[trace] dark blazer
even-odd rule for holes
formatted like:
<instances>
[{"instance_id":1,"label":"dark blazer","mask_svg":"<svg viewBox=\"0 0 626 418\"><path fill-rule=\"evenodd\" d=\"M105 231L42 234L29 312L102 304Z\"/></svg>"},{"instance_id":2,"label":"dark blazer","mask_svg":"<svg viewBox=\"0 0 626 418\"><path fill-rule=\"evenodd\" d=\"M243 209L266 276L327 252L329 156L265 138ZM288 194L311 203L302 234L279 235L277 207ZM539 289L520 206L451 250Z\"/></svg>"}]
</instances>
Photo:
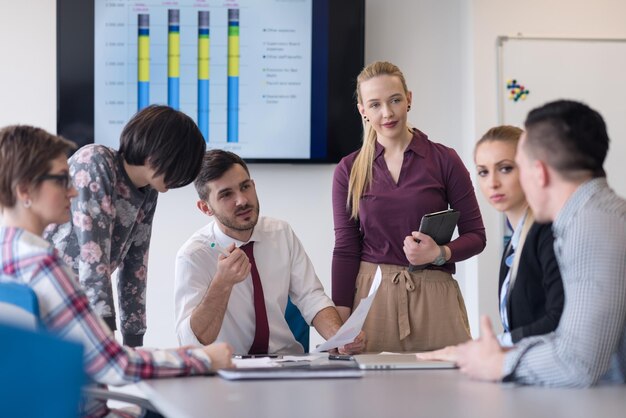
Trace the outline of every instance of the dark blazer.
<instances>
[{"instance_id":1,"label":"dark blazer","mask_svg":"<svg viewBox=\"0 0 626 418\"><path fill-rule=\"evenodd\" d=\"M550 333L557 328L562 312L564 304L564 292L560 272L554 252L553 243L552 224L540 224L536 223L531 226L523 246L516 279L510 292L507 304L507 311L512 341L515 343L525 337ZM504 280L509 269L505 263L504 253L500 265L499 290L499 296L501 291Z\"/></svg>"}]
</instances>

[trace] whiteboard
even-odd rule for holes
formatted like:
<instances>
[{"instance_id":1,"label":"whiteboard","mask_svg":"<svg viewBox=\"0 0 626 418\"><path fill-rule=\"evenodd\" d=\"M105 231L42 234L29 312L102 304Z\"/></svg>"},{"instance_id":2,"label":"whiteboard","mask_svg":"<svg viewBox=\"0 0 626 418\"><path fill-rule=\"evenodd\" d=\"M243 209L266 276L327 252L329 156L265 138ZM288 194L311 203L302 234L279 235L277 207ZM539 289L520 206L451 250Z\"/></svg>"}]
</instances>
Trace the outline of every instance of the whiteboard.
<instances>
[{"instance_id":1,"label":"whiteboard","mask_svg":"<svg viewBox=\"0 0 626 418\"><path fill-rule=\"evenodd\" d=\"M498 42L498 96L499 123L510 124L522 127L528 111L549 101L560 99L570 99L582 101L600 113L606 122L610 141L609 151L605 165L609 184L621 197L626 197L626 39L591 39L569 38L515 37L499 37ZM510 93L506 82L513 79L530 92L525 99L513 100L509 98Z\"/></svg>"}]
</instances>

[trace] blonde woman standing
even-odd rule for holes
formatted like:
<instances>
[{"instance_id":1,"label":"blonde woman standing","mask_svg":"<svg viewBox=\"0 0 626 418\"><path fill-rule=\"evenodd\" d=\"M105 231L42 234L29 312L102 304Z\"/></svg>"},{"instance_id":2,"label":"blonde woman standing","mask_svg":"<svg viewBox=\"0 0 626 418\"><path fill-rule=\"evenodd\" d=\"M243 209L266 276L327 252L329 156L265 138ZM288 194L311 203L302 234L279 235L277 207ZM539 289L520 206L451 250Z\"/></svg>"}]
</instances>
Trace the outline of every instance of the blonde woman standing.
<instances>
[{"instance_id":1,"label":"blonde woman standing","mask_svg":"<svg viewBox=\"0 0 626 418\"><path fill-rule=\"evenodd\" d=\"M364 326L368 339L366 351L415 351L432 350L471 339L464 302L457 283L452 276L455 271L455 262L464 260L481 252L486 242L484 227L469 174L458 155L453 149L431 141L424 133L409 127L406 117L411 107L412 95L399 68L389 62L374 62L363 69L357 79L357 107L363 118L363 144L361 149L343 158L335 170L333 182L333 203L335 234L332 271L332 297L344 321L367 293L378 265L382 268L383 280ZM439 247L429 236L417 232L423 214L444 210L450 207L461 212L458 224L459 238ZM423 266L419 270L409 272L409 265Z\"/></svg>"}]
</instances>

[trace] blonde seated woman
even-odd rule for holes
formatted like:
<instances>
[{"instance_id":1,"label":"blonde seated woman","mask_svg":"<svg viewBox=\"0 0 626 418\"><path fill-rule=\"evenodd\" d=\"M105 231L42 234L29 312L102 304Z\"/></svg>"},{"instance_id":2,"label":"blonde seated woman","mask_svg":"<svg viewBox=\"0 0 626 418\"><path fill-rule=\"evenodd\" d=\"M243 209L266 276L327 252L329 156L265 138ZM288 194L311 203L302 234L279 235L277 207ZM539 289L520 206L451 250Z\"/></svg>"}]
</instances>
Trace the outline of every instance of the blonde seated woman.
<instances>
[{"instance_id":1,"label":"blonde seated woman","mask_svg":"<svg viewBox=\"0 0 626 418\"><path fill-rule=\"evenodd\" d=\"M516 148L523 131L514 126L499 126L489 130L476 144L474 155L479 184L482 194L496 210L504 213L509 223L515 230L503 254L499 274L499 310L504 332L497 336L502 346L511 346L526 337L550 333L557 328L564 307L564 295L561 277L553 246L553 236L550 224L535 223L519 181L519 172L515 162ZM422 358L456 360L456 345L428 353L419 354Z\"/></svg>"},{"instance_id":2,"label":"blonde seated woman","mask_svg":"<svg viewBox=\"0 0 626 418\"><path fill-rule=\"evenodd\" d=\"M71 181L66 155L73 147L72 143L38 128L26 126L10 126L0 130L0 211L2 218L0 229L0 281L22 284L31 288L37 295L42 323L48 330L65 338L80 342L84 347L84 365L86 372L93 381L100 384L123 385L143 379L207 374L216 369L231 365L232 348L227 344L222 343L199 347L185 347L169 350L133 349L119 344L106 324L93 310L77 279L49 242L41 237L48 224L68 222L70 215L70 200L78 195ZM107 417L119 416L133 417L133 411L111 411L103 401L92 401L82 404L80 416Z\"/></svg>"}]
</instances>

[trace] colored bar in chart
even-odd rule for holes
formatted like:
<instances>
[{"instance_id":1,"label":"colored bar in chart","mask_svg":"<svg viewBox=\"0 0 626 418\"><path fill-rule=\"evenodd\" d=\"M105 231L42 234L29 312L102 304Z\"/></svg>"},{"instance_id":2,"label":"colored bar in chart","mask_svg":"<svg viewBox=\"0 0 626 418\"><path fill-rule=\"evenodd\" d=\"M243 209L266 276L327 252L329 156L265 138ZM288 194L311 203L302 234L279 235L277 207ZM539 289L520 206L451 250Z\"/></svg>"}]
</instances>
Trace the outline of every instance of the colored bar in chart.
<instances>
[{"instance_id":1,"label":"colored bar in chart","mask_svg":"<svg viewBox=\"0 0 626 418\"><path fill-rule=\"evenodd\" d=\"M180 109L180 11L177 9L168 9L168 89L168 106L178 110Z\"/></svg>"},{"instance_id":2,"label":"colored bar in chart","mask_svg":"<svg viewBox=\"0 0 626 418\"><path fill-rule=\"evenodd\" d=\"M198 11L198 99L198 115L197 119L199 128L207 143L209 140L209 99L210 59L210 36L209 32L210 18L210 11Z\"/></svg>"},{"instance_id":3,"label":"colored bar in chart","mask_svg":"<svg viewBox=\"0 0 626 418\"><path fill-rule=\"evenodd\" d=\"M227 69L228 80L227 89L227 142L238 142L239 93L239 61L240 57L239 44L239 9L228 9L228 41L227 58L228 56Z\"/></svg>"},{"instance_id":4,"label":"colored bar in chart","mask_svg":"<svg viewBox=\"0 0 626 418\"><path fill-rule=\"evenodd\" d=\"M148 106L149 102L150 74L150 50L149 27L149 14L138 14L138 96L138 111Z\"/></svg>"}]
</instances>

